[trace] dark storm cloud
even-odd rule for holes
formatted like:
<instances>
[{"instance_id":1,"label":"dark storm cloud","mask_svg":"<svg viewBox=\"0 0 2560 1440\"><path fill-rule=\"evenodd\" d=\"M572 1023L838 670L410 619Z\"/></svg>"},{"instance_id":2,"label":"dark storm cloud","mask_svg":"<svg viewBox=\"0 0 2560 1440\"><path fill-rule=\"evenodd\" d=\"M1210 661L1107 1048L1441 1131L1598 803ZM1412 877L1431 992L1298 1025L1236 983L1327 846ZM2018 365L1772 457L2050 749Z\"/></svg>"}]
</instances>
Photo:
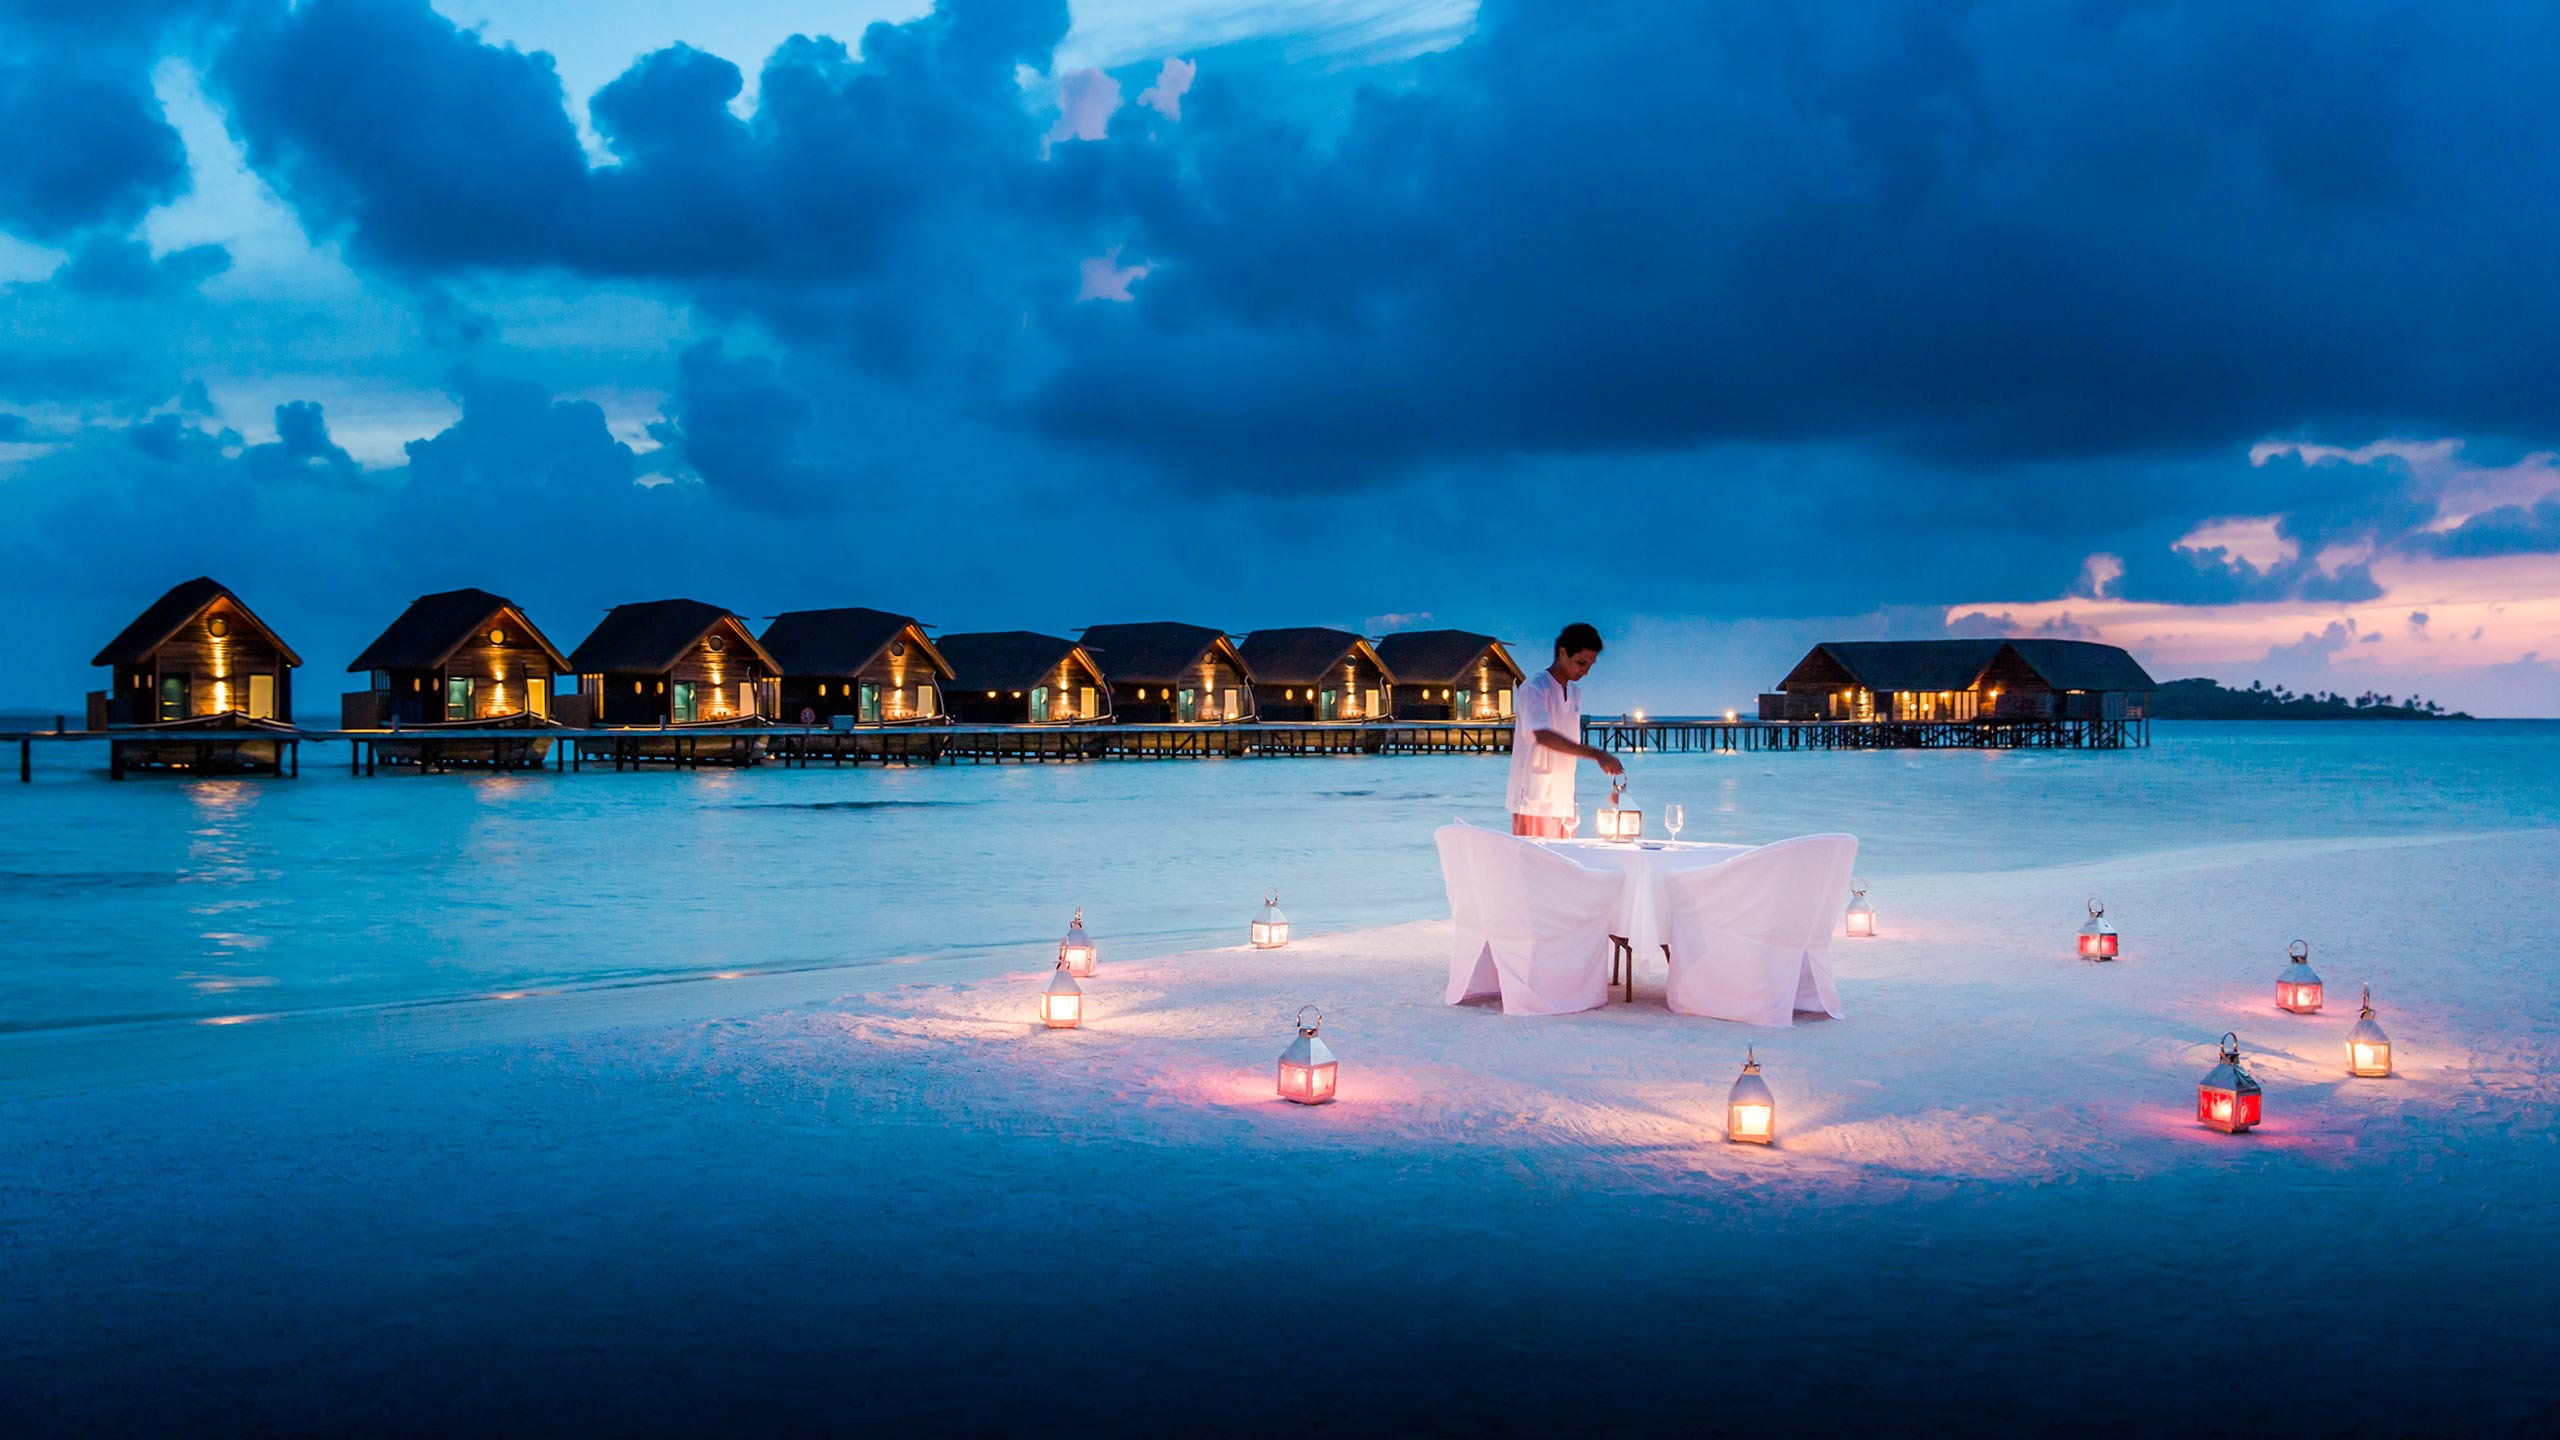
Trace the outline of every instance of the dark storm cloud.
<instances>
[{"instance_id":1,"label":"dark storm cloud","mask_svg":"<svg viewBox=\"0 0 2560 1440\"><path fill-rule=\"evenodd\" d=\"M772 360L756 356L730 358L717 339L697 342L679 355L677 391L664 420L651 425L652 437L682 456L692 471L714 490L748 509L785 513L827 508L847 498L842 479L800 458L800 435L815 415L810 399L777 379Z\"/></svg>"},{"instance_id":2,"label":"dark storm cloud","mask_svg":"<svg viewBox=\"0 0 2560 1440\"><path fill-rule=\"evenodd\" d=\"M36 241L55 241L92 226L128 227L154 206L183 193L187 178L184 147L139 73L84 68L76 58L48 55L17 62L0 57L0 137L7 137L7 154L0 157L0 227ZM0 45L14 36L0 25Z\"/></svg>"},{"instance_id":3,"label":"dark storm cloud","mask_svg":"<svg viewBox=\"0 0 2560 1440\"><path fill-rule=\"evenodd\" d=\"M349 453L331 440L327 430L322 406L312 401L295 401L276 406L274 417L279 439L274 443L250 447L242 457L250 478L262 481L310 477L316 470L343 479L355 477L359 467Z\"/></svg>"},{"instance_id":4,"label":"dark storm cloud","mask_svg":"<svg viewBox=\"0 0 2560 1440\"><path fill-rule=\"evenodd\" d=\"M2417 541L2428 553L2450 557L2479 557L2560 553L2560 495L2545 497L2529 505L2515 504L2500 506L2471 516L2451 530L2419 536Z\"/></svg>"},{"instance_id":5,"label":"dark storm cloud","mask_svg":"<svg viewBox=\"0 0 2560 1440\"><path fill-rule=\"evenodd\" d=\"M52 280L78 294L138 298L159 298L181 293L228 269L232 260L227 249L218 243L185 247L155 259L148 245L138 240L97 234L80 243Z\"/></svg>"}]
</instances>

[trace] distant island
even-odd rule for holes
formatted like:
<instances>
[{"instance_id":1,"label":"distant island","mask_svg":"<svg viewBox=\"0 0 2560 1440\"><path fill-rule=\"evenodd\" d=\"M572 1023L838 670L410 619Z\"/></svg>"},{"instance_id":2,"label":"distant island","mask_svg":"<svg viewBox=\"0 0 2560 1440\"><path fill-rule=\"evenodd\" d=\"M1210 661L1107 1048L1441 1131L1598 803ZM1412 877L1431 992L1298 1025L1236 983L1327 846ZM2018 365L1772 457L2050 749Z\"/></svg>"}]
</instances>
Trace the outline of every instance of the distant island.
<instances>
[{"instance_id":1,"label":"distant island","mask_svg":"<svg viewBox=\"0 0 2560 1440\"><path fill-rule=\"evenodd\" d=\"M2280 685L2270 688L2257 681L2245 689L2227 687L2212 679L2197 677L2167 682L2152 693L2148 713L2152 719L2245 720L2469 720L2468 713L2447 711L2436 702L2414 695L2404 698L2370 692L2351 698L2332 693L2297 694Z\"/></svg>"}]
</instances>

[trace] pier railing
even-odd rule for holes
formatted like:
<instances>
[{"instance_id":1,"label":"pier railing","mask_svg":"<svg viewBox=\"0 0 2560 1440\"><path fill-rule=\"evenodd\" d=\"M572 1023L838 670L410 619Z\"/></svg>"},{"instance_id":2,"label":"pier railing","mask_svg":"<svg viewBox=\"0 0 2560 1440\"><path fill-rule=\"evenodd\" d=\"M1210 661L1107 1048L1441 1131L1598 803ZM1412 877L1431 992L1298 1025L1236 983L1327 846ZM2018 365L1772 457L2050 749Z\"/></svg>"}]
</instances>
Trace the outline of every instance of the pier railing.
<instances>
[{"instance_id":1,"label":"pier railing","mask_svg":"<svg viewBox=\"0 0 2560 1440\"><path fill-rule=\"evenodd\" d=\"M1583 719L1583 742L1611 752L1716 753L1890 749L2070 749L2113 750L2148 746L2148 719L1835 720L1788 721L1697 718L1642 719L1631 717Z\"/></svg>"}]
</instances>

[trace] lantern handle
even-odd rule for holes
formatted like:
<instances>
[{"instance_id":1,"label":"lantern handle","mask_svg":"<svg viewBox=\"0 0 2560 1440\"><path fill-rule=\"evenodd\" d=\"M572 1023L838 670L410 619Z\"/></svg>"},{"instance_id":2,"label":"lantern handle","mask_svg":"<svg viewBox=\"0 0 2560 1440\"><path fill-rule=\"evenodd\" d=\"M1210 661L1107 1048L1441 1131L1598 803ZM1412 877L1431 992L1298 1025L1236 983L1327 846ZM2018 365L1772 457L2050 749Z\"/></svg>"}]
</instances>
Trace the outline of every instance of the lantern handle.
<instances>
[{"instance_id":1,"label":"lantern handle","mask_svg":"<svg viewBox=\"0 0 2560 1440\"><path fill-rule=\"evenodd\" d=\"M1276 906L1277 900L1277 895L1276 888L1266 888L1266 906Z\"/></svg>"},{"instance_id":2,"label":"lantern handle","mask_svg":"<svg viewBox=\"0 0 2560 1440\"><path fill-rule=\"evenodd\" d=\"M2225 1032L2221 1039L2222 1058L2226 1061L2236 1064L2239 1058L2239 1042L2235 1032Z\"/></svg>"},{"instance_id":3,"label":"lantern handle","mask_svg":"<svg viewBox=\"0 0 2560 1440\"><path fill-rule=\"evenodd\" d=\"M2306 962L2309 951L2307 942L2297 938L2288 946L2288 954L2295 962Z\"/></svg>"},{"instance_id":4,"label":"lantern handle","mask_svg":"<svg viewBox=\"0 0 2560 1440\"><path fill-rule=\"evenodd\" d=\"M2088 913L2093 920L2104 916L2105 910L2101 901L2095 897L2090 897L2087 902Z\"/></svg>"},{"instance_id":5,"label":"lantern handle","mask_svg":"<svg viewBox=\"0 0 2560 1440\"><path fill-rule=\"evenodd\" d=\"M1304 1034L1313 1035L1319 1030L1325 1018L1324 1012L1312 1003L1301 1007L1295 1018L1295 1026ZM1305 1022L1305 1016L1310 1010L1315 1011L1317 1017L1316 1026L1310 1027Z\"/></svg>"},{"instance_id":6,"label":"lantern handle","mask_svg":"<svg viewBox=\"0 0 2560 1440\"><path fill-rule=\"evenodd\" d=\"M1853 877L1851 881L1851 891L1854 896L1863 897L1867 892L1867 884L1862 878Z\"/></svg>"},{"instance_id":7,"label":"lantern handle","mask_svg":"<svg viewBox=\"0 0 2560 1440\"><path fill-rule=\"evenodd\" d=\"M1083 912L1080 905L1074 909L1070 929L1081 929L1083 924Z\"/></svg>"}]
</instances>

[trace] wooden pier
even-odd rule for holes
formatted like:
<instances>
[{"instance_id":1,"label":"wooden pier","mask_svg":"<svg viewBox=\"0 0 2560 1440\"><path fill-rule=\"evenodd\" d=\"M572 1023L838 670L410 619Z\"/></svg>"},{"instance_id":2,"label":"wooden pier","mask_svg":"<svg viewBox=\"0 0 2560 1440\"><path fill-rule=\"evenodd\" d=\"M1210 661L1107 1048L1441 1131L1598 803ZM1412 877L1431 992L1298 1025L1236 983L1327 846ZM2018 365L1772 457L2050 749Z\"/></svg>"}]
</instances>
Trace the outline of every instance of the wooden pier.
<instances>
[{"instance_id":1,"label":"wooden pier","mask_svg":"<svg viewBox=\"0 0 2560 1440\"><path fill-rule=\"evenodd\" d=\"M2113 750L2147 747L2150 741L2148 718L1913 720L1761 720L1585 718L1582 723L1584 743L1616 753L1747 753L1751 752L1898 749L2054 749Z\"/></svg>"}]
</instances>

